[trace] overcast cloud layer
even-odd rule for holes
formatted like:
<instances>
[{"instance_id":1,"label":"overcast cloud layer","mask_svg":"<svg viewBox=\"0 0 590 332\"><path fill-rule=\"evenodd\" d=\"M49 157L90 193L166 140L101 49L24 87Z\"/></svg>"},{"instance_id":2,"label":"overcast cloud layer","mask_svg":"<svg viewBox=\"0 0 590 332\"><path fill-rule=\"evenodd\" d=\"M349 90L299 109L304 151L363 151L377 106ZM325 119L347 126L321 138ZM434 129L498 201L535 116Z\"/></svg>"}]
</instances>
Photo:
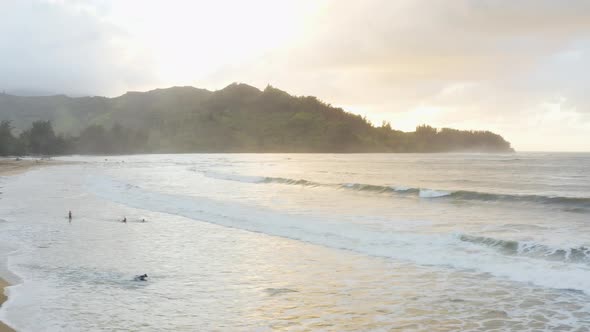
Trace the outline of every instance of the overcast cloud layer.
<instances>
[{"instance_id":1,"label":"overcast cloud layer","mask_svg":"<svg viewBox=\"0 0 590 332\"><path fill-rule=\"evenodd\" d=\"M391 121L393 127L409 130L421 123L465 129L490 129L503 135L519 150L590 150L590 100L586 91L590 83L590 1L444 1L440 0L408 1L371 0L365 1L168 1L156 2L128 1L0 1L1 20L0 67L0 88L9 91L28 91L115 96L130 90L141 90L176 85L190 85L216 90L236 80L263 88L268 83L295 94L315 95L328 102L365 115L374 122Z\"/></svg>"}]
</instances>

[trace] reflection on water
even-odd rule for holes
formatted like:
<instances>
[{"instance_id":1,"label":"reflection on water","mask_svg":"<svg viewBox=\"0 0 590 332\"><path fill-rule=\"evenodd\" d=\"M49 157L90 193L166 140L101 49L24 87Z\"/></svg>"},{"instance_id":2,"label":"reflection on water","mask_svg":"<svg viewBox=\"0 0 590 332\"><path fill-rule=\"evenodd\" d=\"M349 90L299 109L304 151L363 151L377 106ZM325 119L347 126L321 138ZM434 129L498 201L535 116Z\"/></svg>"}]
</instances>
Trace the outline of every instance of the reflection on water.
<instances>
[{"instance_id":1,"label":"reflection on water","mask_svg":"<svg viewBox=\"0 0 590 332\"><path fill-rule=\"evenodd\" d=\"M115 326L125 331L187 330L322 330L341 331L409 329L446 331L463 330L527 330L550 329L590 323L588 299L584 294L530 287L495 279L485 275L459 272L448 269L422 267L325 248L296 241L236 230L161 214L149 213L149 224L122 224L91 219L68 225L54 225L61 230L45 240L48 247L13 256L14 267L27 280L6 315L18 326L30 331L43 330L58 331L66 326L81 330L103 330ZM146 212L102 204L111 211L133 215ZM140 283L131 281L133 273L149 272L150 282ZM102 244L108 233L111 239Z\"/></svg>"}]
</instances>

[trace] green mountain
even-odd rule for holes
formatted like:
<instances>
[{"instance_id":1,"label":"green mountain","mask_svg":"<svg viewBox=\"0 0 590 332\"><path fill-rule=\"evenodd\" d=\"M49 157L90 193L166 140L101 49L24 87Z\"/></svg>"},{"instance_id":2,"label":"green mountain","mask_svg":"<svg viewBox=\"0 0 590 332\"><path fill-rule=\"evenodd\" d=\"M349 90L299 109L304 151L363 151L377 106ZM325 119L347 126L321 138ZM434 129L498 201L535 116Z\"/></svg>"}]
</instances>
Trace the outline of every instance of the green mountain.
<instances>
[{"instance_id":1,"label":"green mountain","mask_svg":"<svg viewBox=\"0 0 590 332\"><path fill-rule=\"evenodd\" d=\"M212 91L190 87L176 87L145 92L129 92L116 98L94 97L71 98L63 95L38 97L26 97L0 94L0 120L10 121L17 132L24 131L35 121L50 121L57 132L71 137L73 149L82 153L177 152L431 152L464 151L499 152L512 151L510 144L499 135L486 131L462 131L445 128L439 130L428 126L420 126L413 132L403 132L391 129L389 123L377 128L360 116L352 114L308 96L296 97L270 86L262 91L249 85L234 83L221 90Z\"/></svg>"}]
</instances>

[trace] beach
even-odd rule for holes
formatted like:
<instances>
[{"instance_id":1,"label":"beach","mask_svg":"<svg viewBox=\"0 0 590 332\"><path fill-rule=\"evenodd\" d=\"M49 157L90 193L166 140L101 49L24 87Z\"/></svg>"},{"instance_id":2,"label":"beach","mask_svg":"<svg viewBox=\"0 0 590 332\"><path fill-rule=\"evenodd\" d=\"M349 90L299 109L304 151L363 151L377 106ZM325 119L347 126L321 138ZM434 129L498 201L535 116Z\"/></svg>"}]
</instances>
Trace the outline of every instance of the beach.
<instances>
[{"instance_id":1,"label":"beach","mask_svg":"<svg viewBox=\"0 0 590 332\"><path fill-rule=\"evenodd\" d=\"M0 158L0 176L5 176L18 174L29 170L35 168L52 164L59 164L60 162L50 160L26 159L21 159L17 160L13 158Z\"/></svg>"},{"instance_id":2,"label":"beach","mask_svg":"<svg viewBox=\"0 0 590 332\"><path fill-rule=\"evenodd\" d=\"M7 282L2 279L0 279L0 307L7 299L6 295L4 293L4 288L10 285ZM13 329L7 326L3 323L0 320L0 332L10 332L14 331Z\"/></svg>"},{"instance_id":3,"label":"beach","mask_svg":"<svg viewBox=\"0 0 590 332\"><path fill-rule=\"evenodd\" d=\"M4 159L0 159L0 176L12 175L18 173L23 172L31 168L40 165L32 160L24 160ZM8 299L4 293L5 287L9 286L8 282L0 278L0 306ZM0 332L4 332L15 331L4 324L0 320Z\"/></svg>"},{"instance_id":4,"label":"beach","mask_svg":"<svg viewBox=\"0 0 590 332\"><path fill-rule=\"evenodd\" d=\"M11 249L6 269L23 282L10 289L10 300L0 309L0 318L17 331L190 331L315 330L340 331L399 330L436 331L530 331L547 330L580 331L590 329L590 263L588 222L590 182L586 171L590 156L581 154L523 154L511 155L394 155L216 154L190 155L78 156L57 158L55 165L0 178L0 244ZM148 282L134 282L134 276L148 274ZM557 169L561 170L559 179L547 176ZM8 274L5 279L17 284Z\"/></svg>"},{"instance_id":5,"label":"beach","mask_svg":"<svg viewBox=\"0 0 590 332\"><path fill-rule=\"evenodd\" d=\"M12 158L0 158L0 176L6 176L13 175L28 171L28 170L50 164L55 164L55 162L46 160L41 160L21 159L17 160ZM4 292L6 287L10 286L10 284L0 277L0 306L8 299ZM0 320L0 332L10 332L15 330L7 326L2 322Z\"/></svg>"}]
</instances>

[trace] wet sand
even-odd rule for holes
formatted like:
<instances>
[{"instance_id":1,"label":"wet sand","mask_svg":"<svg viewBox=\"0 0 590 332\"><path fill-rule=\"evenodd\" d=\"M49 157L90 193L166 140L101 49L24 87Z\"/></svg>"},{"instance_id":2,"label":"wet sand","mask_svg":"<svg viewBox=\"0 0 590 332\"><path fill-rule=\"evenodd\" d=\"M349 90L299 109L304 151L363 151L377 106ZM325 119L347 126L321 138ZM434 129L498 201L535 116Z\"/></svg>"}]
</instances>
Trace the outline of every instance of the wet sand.
<instances>
[{"instance_id":1,"label":"wet sand","mask_svg":"<svg viewBox=\"0 0 590 332\"><path fill-rule=\"evenodd\" d=\"M13 158L0 158L0 176L15 175L26 171L35 168L48 165L57 164L61 164L64 163L60 161L44 160L36 160L26 159L16 160Z\"/></svg>"},{"instance_id":2,"label":"wet sand","mask_svg":"<svg viewBox=\"0 0 590 332\"><path fill-rule=\"evenodd\" d=\"M13 158L0 158L0 176L5 176L18 174L32 169L44 166L51 165L59 164L64 163L59 161L43 160L36 160L26 159L16 160ZM10 285L4 280L0 278L0 306L8 299L4 293L4 288ZM14 330L6 325L0 321L0 332L14 332Z\"/></svg>"},{"instance_id":3,"label":"wet sand","mask_svg":"<svg viewBox=\"0 0 590 332\"><path fill-rule=\"evenodd\" d=\"M7 282L2 279L0 279L0 307L7 299L6 295L4 293L4 288L10 285ZM0 332L13 332L15 331L11 328L7 326L0 321Z\"/></svg>"}]
</instances>

